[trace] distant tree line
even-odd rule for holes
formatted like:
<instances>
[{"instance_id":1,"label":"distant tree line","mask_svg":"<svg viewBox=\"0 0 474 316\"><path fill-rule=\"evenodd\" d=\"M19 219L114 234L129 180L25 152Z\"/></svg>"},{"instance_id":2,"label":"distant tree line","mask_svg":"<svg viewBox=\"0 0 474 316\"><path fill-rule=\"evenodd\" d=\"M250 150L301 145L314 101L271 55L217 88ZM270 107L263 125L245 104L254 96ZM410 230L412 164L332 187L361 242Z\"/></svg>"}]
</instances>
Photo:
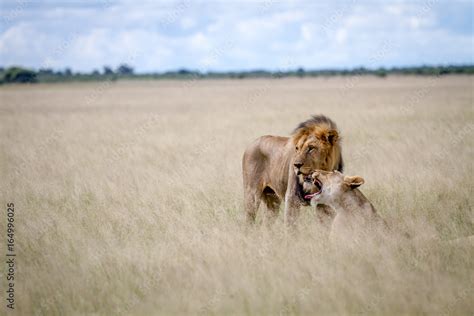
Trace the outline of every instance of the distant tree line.
<instances>
[{"instance_id":1,"label":"distant tree line","mask_svg":"<svg viewBox=\"0 0 474 316\"><path fill-rule=\"evenodd\" d=\"M335 69L307 70L300 68L294 70L280 71L255 70L245 71L211 72L202 72L194 70L183 69L158 73L154 73L136 74L133 67L123 64L115 69L105 65L102 70L94 70L89 73L74 72L69 68L62 70L55 70L47 68L42 68L38 70L34 70L21 67L0 68L0 84L17 83L55 82L76 81L96 81L124 79L202 79L208 78L212 79L229 78L234 79L257 78L275 78L292 77L301 78L305 77L371 75L382 77L389 75L410 75L433 76L453 74L461 74L470 75L474 74L474 65L423 66L411 67L399 67L370 69L362 67L350 69Z\"/></svg>"}]
</instances>

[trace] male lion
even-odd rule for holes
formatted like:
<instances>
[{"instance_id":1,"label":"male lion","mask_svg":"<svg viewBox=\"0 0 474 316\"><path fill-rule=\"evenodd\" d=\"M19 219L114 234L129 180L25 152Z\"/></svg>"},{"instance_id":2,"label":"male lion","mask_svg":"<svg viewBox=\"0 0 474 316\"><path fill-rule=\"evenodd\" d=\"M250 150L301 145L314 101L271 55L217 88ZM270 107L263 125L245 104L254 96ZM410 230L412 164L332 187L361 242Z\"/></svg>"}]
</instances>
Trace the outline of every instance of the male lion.
<instances>
[{"instance_id":1,"label":"male lion","mask_svg":"<svg viewBox=\"0 0 474 316\"><path fill-rule=\"evenodd\" d=\"M343 170L343 163L339 141L339 135L336 124L330 119L322 115L317 115L298 125L291 137L272 136L268 135L260 137L247 148L244 154L242 163L245 207L248 221L254 222L261 199L265 202L269 214L272 218L277 214L282 200L285 199L285 222L292 224L299 213L300 206L309 205L310 199L305 199L305 194L303 186L305 176L315 169L326 170Z\"/></svg>"}]
</instances>

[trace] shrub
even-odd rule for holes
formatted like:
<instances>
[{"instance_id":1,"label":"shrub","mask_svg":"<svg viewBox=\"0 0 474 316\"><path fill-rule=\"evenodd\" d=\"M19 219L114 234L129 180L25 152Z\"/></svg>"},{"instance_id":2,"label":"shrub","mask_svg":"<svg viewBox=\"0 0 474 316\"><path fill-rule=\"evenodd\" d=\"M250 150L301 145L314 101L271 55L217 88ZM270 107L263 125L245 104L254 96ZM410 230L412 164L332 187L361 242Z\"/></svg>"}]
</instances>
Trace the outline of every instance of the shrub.
<instances>
[{"instance_id":1,"label":"shrub","mask_svg":"<svg viewBox=\"0 0 474 316\"><path fill-rule=\"evenodd\" d=\"M18 67L11 67L6 70L4 74L3 79L2 81L6 83L33 83L37 82L37 75L34 71Z\"/></svg>"}]
</instances>

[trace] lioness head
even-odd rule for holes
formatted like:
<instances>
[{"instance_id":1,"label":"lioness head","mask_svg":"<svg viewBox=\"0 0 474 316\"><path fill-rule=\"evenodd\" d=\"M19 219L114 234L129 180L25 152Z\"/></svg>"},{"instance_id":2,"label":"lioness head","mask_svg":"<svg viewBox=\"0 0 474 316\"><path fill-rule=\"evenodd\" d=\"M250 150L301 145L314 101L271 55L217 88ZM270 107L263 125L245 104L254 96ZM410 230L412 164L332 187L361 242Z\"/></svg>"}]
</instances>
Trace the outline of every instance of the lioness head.
<instances>
[{"instance_id":1,"label":"lioness head","mask_svg":"<svg viewBox=\"0 0 474 316\"><path fill-rule=\"evenodd\" d=\"M344 193L358 187L364 183L364 179L359 176L345 176L341 173L337 171L330 172L326 171L318 170L305 177L303 186L306 193L305 200L311 200L311 204L314 205L322 204L331 205L340 201Z\"/></svg>"},{"instance_id":2,"label":"lioness head","mask_svg":"<svg viewBox=\"0 0 474 316\"><path fill-rule=\"evenodd\" d=\"M295 154L293 160L293 166L296 176L309 174L313 170L317 169L324 170L342 170L342 164L341 151L339 143L339 135L335 123L328 118L322 115L320 116L314 116L309 120L302 123L296 128L292 137L293 143L295 147Z\"/></svg>"}]
</instances>

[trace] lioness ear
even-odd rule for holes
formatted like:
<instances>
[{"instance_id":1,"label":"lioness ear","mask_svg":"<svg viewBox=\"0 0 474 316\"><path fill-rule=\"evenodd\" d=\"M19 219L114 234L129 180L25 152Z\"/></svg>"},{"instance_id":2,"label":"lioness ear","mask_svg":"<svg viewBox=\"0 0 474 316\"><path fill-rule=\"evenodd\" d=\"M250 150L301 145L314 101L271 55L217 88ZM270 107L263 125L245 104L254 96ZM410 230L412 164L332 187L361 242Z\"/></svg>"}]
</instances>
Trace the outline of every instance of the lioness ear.
<instances>
[{"instance_id":1,"label":"lioness ear","mask_svg":"<svg viewBox=\"0 0 474 316\"><path fill-rule=\"evenodd\" d=\"M348 186L351 189L357 188L365 182L363 178L359 176L345 176L344 179L344 184Z\"/></svg>"},{"instance_id":2,"label":"lioness ear","mask_svg":"<svg viewBox=\"0 0 474 316\"><path fill-rule=\"evenodd\" d=\"M336 144L337 140L338 142L339 136L337 130L329 130L328 132L327 130L325 137L326 135L327 142L332 145Z\"/></svg>"}]
</instances>

